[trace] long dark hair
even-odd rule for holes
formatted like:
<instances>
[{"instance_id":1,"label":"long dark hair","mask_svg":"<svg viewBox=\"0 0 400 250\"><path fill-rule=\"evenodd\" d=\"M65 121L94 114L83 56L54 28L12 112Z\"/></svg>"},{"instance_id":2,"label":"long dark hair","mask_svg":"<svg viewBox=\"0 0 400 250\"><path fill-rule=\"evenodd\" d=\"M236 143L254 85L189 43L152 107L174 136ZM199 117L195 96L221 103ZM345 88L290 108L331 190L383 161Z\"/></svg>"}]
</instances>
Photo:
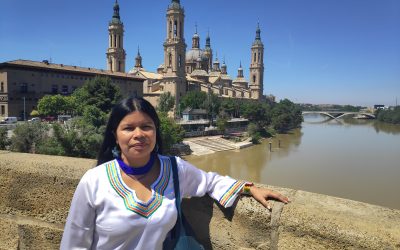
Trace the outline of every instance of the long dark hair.
<instances>
[{"instance_id":1,"label":"long dark hair","mask_svg":"<svg viewBox=\"0 0 400 250\"><path fill-rule=\"evenodd\" d=\"M160 130L160 123L159 118L153 106L146 100L142 98L136 97L129 97L124 99L119 103L113 107L106 128L102 145L98 154L97 161L97 165L100 165L115 158L113 155L112 150L117 147L115 133L116 135L116 130L119 124L124 117L134 111L139 111L147 114L153 121L155 125L156 129L156 145L153 151L162 154L162 142Z\"/></svg>"}]
</instances>

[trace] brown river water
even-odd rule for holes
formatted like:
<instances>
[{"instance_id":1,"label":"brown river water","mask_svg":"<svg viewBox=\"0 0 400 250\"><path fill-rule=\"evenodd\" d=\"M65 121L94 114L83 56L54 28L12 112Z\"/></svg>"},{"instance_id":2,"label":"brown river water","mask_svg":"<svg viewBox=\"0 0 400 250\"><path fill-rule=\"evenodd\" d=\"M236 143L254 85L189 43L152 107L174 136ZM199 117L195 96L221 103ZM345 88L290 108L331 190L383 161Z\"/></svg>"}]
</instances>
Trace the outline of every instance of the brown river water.
<instances>
[{"instance_id":1,"label":"brown river water","mask_svg":"<svg viewBox=\"0 0 400 250\"><path fill-rule=\"evenodd\" d=\"M239 150L221 152L200 156L186 156L185 159L203 170L217 172L223 175L228 175L238 179L313 192L375 204L391 208L400 209L400 146L400 125L394 125L383 123L373 120L360 120L349 118L342 120L328 120L318 115L306 115L301 129L297 129L287 134L281 134L271 139L264 140L261 144ZM273 151L269 152L269 142L271 142Z\"/></svg>"}]
</instances>

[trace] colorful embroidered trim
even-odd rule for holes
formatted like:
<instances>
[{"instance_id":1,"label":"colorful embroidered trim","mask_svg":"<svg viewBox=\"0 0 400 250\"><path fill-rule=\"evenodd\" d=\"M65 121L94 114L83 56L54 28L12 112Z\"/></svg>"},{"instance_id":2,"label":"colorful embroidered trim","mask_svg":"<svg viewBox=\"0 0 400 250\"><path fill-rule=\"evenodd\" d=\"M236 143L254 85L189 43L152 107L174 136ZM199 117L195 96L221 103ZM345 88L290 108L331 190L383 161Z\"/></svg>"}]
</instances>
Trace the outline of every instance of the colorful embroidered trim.
<instances>
[{"instance_id":1,"label":"colorful embroidered trim","mask_svg":"<svg viewBox=\"0 0 400 250\"><path fill-rule=\"evenodd\" d=\"M233 183L229 188L223 195L220 199L219 202L222 206L226 207L226 205L230 203L233 198L240 192L245 184L245 182L241 181L237 181Z\"/></svg>"},{"instance_id":2,"label":"colorful embroidered trim","mask_svg":"<svg viewBox=\"0 0 400 250\"><path fill-rule=\"evenodd\" d=\"M119 167L116 160L111 162L106 165L107 176L112 187L123 200L126 208L131 211L145 218L149 218L161 205L163 200L163 195L166 188L169 182L170 178L171 169L171 165L169 160L165 160L159 159L163 161L161 170L162 172L161 177L158 182L154 186L154 193L149 201L145 204L141 202L136 200L131 190L128 189L123 182L119 173Z\"/></svg>"}]
</instances>

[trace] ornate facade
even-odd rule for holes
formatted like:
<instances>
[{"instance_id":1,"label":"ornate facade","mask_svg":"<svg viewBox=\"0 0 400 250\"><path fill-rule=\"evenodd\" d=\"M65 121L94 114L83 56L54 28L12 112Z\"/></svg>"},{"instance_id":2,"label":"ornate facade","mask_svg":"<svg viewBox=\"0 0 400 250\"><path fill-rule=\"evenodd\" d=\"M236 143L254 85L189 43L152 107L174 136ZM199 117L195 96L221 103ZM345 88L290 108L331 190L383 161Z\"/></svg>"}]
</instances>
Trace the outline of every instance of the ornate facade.
<instances>
[{"instance_id":1,"label":"ornate facade","mask_svg":"<svg viewBox=\"0 0 400 250\"><path fill-rule=\"evenodd\" d=\"M224 60L221 66L217 54L213 59L213 51L211 47L211 40L208 32L204 50L200 45L200 37L197 31L197 24L195 33L192 38L192 48L187 51L184 36L185 15L184 10L179 0L172 0L167 9L166 21L167 25L166 38L164 44L164 62L158 67L157 72L150 72L145 70L142 66L142 58L139 52L136 61L135 67L128 73L146 78L143 89L144 95L153 105L157 105L158 99L161 94L165 92L170 92L175 96L177 104L180 98L188 91L198 90L216 94L221 97L234 98L263 99L264 47L260 37L261 31L259 26L257 27L255 40L251 48L250 81L246 80L243 74L243 69L241 63L238 69L237 77L233 80L227 73L227 66Z\"/></svg>"}]
</instances>

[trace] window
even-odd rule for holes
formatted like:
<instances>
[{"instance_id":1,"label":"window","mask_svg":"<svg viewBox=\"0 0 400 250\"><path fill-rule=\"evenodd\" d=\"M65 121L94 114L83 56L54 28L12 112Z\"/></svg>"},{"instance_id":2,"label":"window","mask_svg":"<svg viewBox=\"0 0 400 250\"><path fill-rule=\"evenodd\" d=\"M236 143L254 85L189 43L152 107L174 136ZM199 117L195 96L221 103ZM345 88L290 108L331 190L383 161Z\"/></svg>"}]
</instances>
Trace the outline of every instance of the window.
<instances>
[{"instance_id":1,"label":"window","mask_svg":"<svg viewBox=\"0 0 400 250\"><path fill-rule=\"evenodd\" d=\"M175 19L174 24L174 37L178 36L177 35L177 22Z\"/></svg>"},{"instance_id":2,"label":"window","mask_svg":"<svg viewBox=\"0 0 400 250\"><path fill-rule=\"evenodd\" d=\"M1 115L5 115L5 105L1 105Z\"/></svg>"},{"instance_id":3,"label":"window","mask_svg":"<svg viewBox=\"0 0 400 250\"><path fill-rule=\"evenodd\" d=\"M169 26L169 35L171 38L172 34L172 21L170 21Z\"/></svg>"},{"instance_id":4,"label":"window","mask_svg":"<svg viewBox=\"0 0 400 250\"><path fill-rule=\"evenodd\" d=\"M260 51L258 54L258 59L260 63L261 54Z\"/></svg>"},{"instance_id":5,"label":"window","mask_svg":"<svg viewBox=\"0 0 400 250\"><path fill-rule=\"evenodd\" d=\"M178 60L178 67L181 67L181 55L179 55Z\"/></svg>"},{"instance_id":6,"label":"window","mask_svg":"<svg viewBox=\"0 0 400 250\"><path fill-rule=\"evenodd\" d=\"M64 94L68 94L68 85L62 85L62 88L61 93Z\"/></svg>"},{"instance_id":7,"label":"window","mask_svg":"<svg viewBox=\"0 0 400 250\"><path fill-rule=\"evenodd\" d=\"M58 85L54 84L52 86L51 93L53 94L57 94L58 92Z\"/></svg>"},{"instance_id":8,"label":"window","mask_svg":"<svg viewBox=\"0 0 400 250\"><path fill-rule=\"evenodd\" d=\"M256 62L257 55L258 54L254 53L254 62Z\"/></svg>"},{"instance_id":9,"label":"window","mask_svg":"<svg viewBox=\"0 0 400 250\"><path fill-rule=\"evenodd\" d=\"M4 92L4 82L1 82L0 88L0 92Z\"/></svg>"},{"instance_id":10,"label":"window","mask_svg":"<svg viewBox=\"0 0 400 250\"><path fill-rule=\"evenodd\" d=\"M117 42L116 41L116 35L114 35L114 46L112 47L116 47Z\"/></svg>"},{"instance_id":11,"label":"window","mask_svg":"<svg viewBox=\"0 0 400 250\"><path fill-rule=\"evenodd\" d=\"M20 86L20 93L27 93L28 91L28 84L26 83L21 83Z\"/></svg>"},{"instance_id":12,"label":"window","mask_svg":"<svg viewBox=\"0 0 400 250\"><path fill-rule=\"evenodd\" d=\"M253 75L253 82L256 83L256 77L257 76Z\"/></svg>"}]
</instances>

